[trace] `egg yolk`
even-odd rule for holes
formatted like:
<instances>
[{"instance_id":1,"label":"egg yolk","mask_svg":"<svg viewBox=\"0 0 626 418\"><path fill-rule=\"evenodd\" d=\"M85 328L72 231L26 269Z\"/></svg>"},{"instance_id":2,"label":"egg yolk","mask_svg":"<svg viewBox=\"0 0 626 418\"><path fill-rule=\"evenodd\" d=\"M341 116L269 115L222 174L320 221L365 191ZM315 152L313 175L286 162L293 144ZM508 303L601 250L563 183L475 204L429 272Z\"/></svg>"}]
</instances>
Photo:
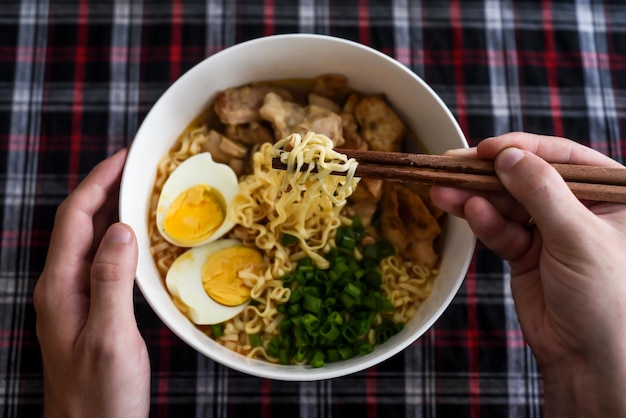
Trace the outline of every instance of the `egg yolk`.
<instances>
[{"instance_id":1,"label":"egg yolk","mask_svg":"<svg viewBox=\"0 0 626 418\"><path fill-rule=\"evenodd\" d=\"M250 297L250 288L244 284L243 279L239 276L239 272L246 269L257 274L261 273L260 266L263 261L261 254L257 251L253 249L245 247L231 247L214 253L208 258L203 267L202 274L202 278L204 289L211 298L217 302L227 306L237 306L247 301Z\"/></svg>"},{"instance_id":2,"label":"egg yolk","mask_svg":"<svg viewBox=\"0 0 626 418\"><path fill-rule=\"evenodd\" d=\"M168 234L173 238L188 245L192 245L201 241L212 235L220 226L223 222L225 217L223 205L220 202L221 195L209 186L205 185L196 185L180 193L170 206L165 214L163 227Z\"/></svg>"}]
</instances>

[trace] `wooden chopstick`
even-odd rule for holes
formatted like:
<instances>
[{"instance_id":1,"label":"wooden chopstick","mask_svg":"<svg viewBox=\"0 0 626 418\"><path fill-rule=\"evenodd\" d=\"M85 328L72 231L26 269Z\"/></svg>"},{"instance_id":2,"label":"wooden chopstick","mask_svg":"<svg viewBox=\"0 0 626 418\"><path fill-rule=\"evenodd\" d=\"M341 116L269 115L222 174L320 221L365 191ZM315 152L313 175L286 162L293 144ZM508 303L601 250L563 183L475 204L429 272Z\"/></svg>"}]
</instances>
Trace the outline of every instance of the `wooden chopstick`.
<instances>
[{"instance_id":1,"label":"wooden chopstick","mask_svg":"<svg viewBox=\"0 0 626 418\"><path fill-rule=\"evenodd\" d=\"M396 152L367 151L348 149L336 149L336 151L344 154L349 158L355 158L360 164L367 163L395 166L440 169L462 173L495 175L493 162L489 160L439 155ZM551 165L557 170L566 181L585 183L612 184L626 186L626 168L605 167L552 163Z\"/></svg>"},{"instance_id":2,"label":"wooden chopstick","mask_svg":"<svg viewBox=\"0 0 626 418\"><path fill-rule=\"evenodd\" d=\"M404 182L420 182L428 184L463 188L476 190L501 192L506 191L494 172L493 161L470 158L437 155L343 149L335 149L351 158L355 158L359 164L356 169L355 176L365 178ZM626 168L603 167L553 163L552 165L562 176L573 193L581 200L626 203ZM274 169L285 169L286 165L275 159L272 164Z\"/></svg>"}]
</instances>

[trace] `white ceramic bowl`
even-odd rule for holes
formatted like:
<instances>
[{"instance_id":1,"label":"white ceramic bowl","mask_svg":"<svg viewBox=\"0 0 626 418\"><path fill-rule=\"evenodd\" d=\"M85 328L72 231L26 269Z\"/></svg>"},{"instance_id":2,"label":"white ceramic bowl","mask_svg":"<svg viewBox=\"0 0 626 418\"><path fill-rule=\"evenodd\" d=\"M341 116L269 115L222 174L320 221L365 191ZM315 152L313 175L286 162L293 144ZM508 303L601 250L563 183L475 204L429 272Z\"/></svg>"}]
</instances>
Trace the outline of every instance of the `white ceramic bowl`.
<instances>
[{"instance_id":1,"label":"white ceramic bowl","mask_svg":"<svg viewBox=\"0 0 626 418\"><path fill-rule=\"evenodd\" d=\"M357 43L325 36L305 34L293 34L261 38L230 47L202 61L177 80L159 99L144 120L131 146L123 175L120 196L120 219L134 228L139 244L139 259L136 282L148 303L166 325L184 341L199 352L220 363L236 370L260 377L291 381L311 381L337 377L357 372L380 363L404 349L427 331L448 306L462 283L473 253L475 239L466 222L448 216L440 274L435 280L432 294L402 331L368 355L326 365L322 368L276 365L263 361L246 358L223 347L199 331L174 305L156 269L150 253L147 229L147 209L157 164L191 120L202 111L220 90L254 81L277 79L311 78L324 73L336 73L346 75L351 86L363 92L383 93L409 126L423 142L429 153L441 153L448 149L468 146L464 135L446 106L426 83L400 63L381 53Z\"/></svg>"}]
</instances>

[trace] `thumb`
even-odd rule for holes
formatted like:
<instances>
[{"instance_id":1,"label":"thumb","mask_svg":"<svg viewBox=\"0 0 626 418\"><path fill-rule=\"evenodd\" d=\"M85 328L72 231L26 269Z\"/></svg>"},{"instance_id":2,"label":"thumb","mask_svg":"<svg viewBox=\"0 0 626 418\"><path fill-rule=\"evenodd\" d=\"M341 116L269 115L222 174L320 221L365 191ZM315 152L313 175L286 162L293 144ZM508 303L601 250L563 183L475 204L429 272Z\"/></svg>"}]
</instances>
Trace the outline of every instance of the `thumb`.
<instances>
[{"instance_id":1,"label":"thumb","mask_svg":"<svg viewBox=\"0 0 626 418\"><path fill-rule=\"evenodd\" d=\"M499 178L511 195L524 206L540 230L545 233L562 233L571 229L574 224L579 224L588 213L586 207L574 196L561 176L550 164L538 156L528 151L512 147L503 150L495 158L495 168Z\"/></svg>"},{"instance_id":2,"label":"thumb","mask_svg":"<svg viewBox=\"0 0 626 418\"><path fill-rule=\"evenodd\" d=\"M135 235L130 227L121 223L117 223L110 226L104 235L94 258L91 269L91 281L89 321L96 326L104 326L108 327L117 325L122 326L135 323L133 303L133 286L137 263L138 250Z\"/></svg>"}]
</instances>

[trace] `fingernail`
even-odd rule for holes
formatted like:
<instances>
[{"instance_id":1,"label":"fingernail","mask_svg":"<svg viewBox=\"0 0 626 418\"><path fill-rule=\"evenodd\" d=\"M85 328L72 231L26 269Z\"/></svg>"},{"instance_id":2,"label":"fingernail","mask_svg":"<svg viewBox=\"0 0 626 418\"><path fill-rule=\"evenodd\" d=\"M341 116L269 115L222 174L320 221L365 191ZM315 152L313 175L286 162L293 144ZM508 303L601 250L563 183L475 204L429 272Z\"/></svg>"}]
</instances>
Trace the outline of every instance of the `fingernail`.
<instances>
[{"instance_id":1,"label":"fingernail","mask_svg":"<svg viewBox=\"0 0 626 418\"><path fill-rule=\"evenodd\" d=\"M464 148L452 149L445 151L445 155L451 156L464 157L474 157L478 154L477 153L475 146L470 148Z\"/></svg>"},{"instance_id":2,"label":"fingernail","mask_svg":"<svg viewBox=\"0 0 626 418\"><path fill-rule=\"evenodd\" d=\"M132 241L132 233L128 228L123 225L118 223L119 224L114 224L110 226L104 238L111 243L115 243L128 244Z\"/></svg>"},{"instance_id":3,"label":"fingernail","mask_svg":"<svg viewBox=\"0 0 626 418\"><path fill-rule=\"evenodd\" d=\"M499 171L506 172L511 170L525 155L524 151L517 148L512 147L501 151L497 157L496 161L496 165Z\"/></svg>"}]
</instances>

